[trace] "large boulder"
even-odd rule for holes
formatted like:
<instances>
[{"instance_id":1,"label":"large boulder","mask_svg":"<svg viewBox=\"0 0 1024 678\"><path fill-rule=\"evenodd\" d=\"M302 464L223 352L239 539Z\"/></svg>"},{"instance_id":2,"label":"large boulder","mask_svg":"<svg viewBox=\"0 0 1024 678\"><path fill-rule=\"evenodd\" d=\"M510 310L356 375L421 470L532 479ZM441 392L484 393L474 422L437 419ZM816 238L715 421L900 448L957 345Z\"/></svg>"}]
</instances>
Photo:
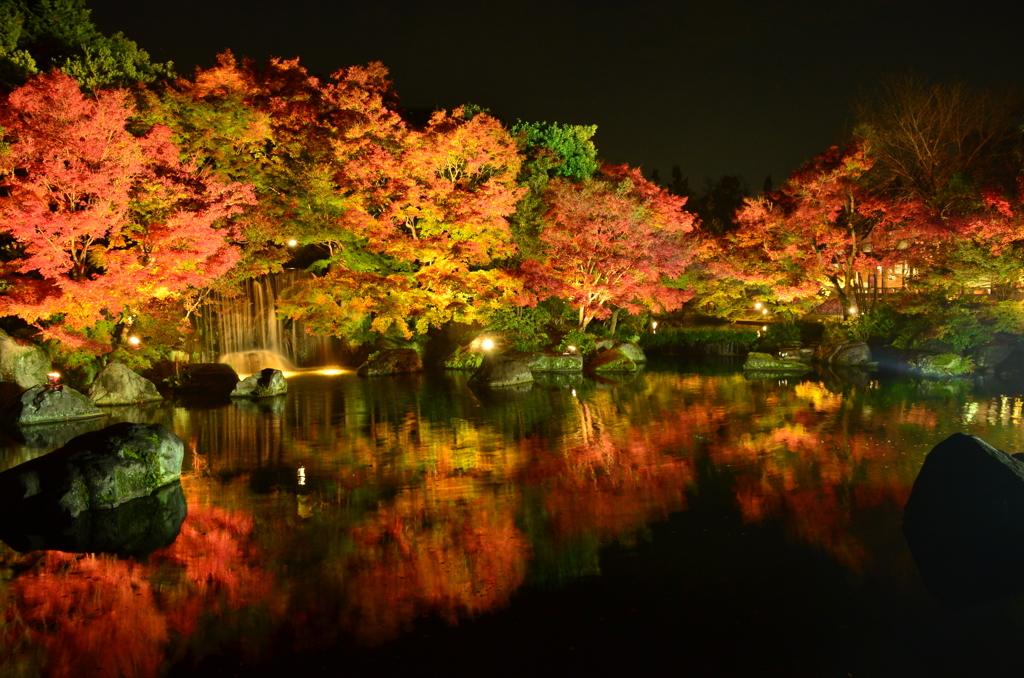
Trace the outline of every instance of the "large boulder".
<instances>
[{"instance_id":1,"label":"large boulder","mask_svg":"<svg viewBox=\"0 0 1024 678\"><path fill-rule=\"evenodd\" d=\"M483 361L480 367L470 378L470 384L490 388L500 388L524 384L529 384L533 382L533 376L527 361L521 357L501 355L487 355Z\"/></svg>"},{"instance_id":2,"label":"large boulder","mask_svg":"<svg viewBox=\"0 0 1024 678\"><path fill-rule=\"evenodd\" d=\"M180 476L184 447L182 440L163 425L121 423L78 436L60 449L0 473L0 510L50 519L75 518L84 511L113 508L133 499L151 494L154 490L175 480Z\"/></svg>"},{"instance_id":3,"label":"large boulder","mask_svg":"<svg viewBox=\"0 0 1024 678\"><path fill-rule=\"evenodd\" d=\"M52 371L52 364L41 347L30 345L26 346L19 344L6 333L0 332L0 381L16 383L20 388L24 389L47 382L47 374Z\"/></svg>"},{"instance_id":4,"label":"large boulder","mask_svg":"<svg viewBox=\"0 0 1024 678\"><path fill-rule=\"evenodd\" d=\"M963 357L953 353L943 354L922 354L917 356L909 363L911 371L917 375L928 378L945 378L971 374L974 369L973 360Z\"/></svg>"},{"instance_id":5,"label":"large boulder","mask_svg":"<svg viewBox=\"0 0 1024 678\"><path fill-rule=\"evenodd\" d=\"M976 369L990 373L995 372L998 367L1009 359L1017 349L1016 345L1009 343L1003 343L993 342L976 347L972 354L973 359Z\"/></svg>"},{"instance_id":6,"label":"large boulder","mask_svg":"<svg viewBox=\"0 0 1024 678\"><path fill-rule=\"evenodd\" d=\"M583 359L581 355L574 353L542 352L535 352L522 355L532 373L581 373L583 369Z\"/></svg>"},{"instance_id":7,"label":"large boulder","mask_svg":"<svg viewBox=\"0 0 1024 678\"><path fill-rule=\"evenodd\" d=\"M39 384L24 391L4 407L0 412L0 422L19 425L29 425L87 419L106 416L87 396L67 386L51 386Z\"/></svg>"},{"instance_id":8,"label":"large boulder","mask_svg":"<svg viewBox=\"0 0 1024 678\"><path fill-rule=\"evenodd\" d=\"M795 373L797 374L806 372L810 369L808 365L794 360L780 359L766 353L754 352L749 352L742 369L746 372L773 373Z\"/></svg>"},{"instance_id":9,"label":"large boulder","mask_svg":"<svg viewBox=\"0 0 1024 678\"><path fill-rule=\"evenodd\" d=\"M598 373L633 372L638 370L646 361L646 357L641 349L635 344L627 342L620 342L601 350L588 361L588 369L593 372Z\"/></svg>"},{"instance_id":10,"label":"large boulder","mask_svg":"<svg viewBox=\"0 0 1024 678\"><path fill-rule=\"evenodd\" d=\"M361 376L383 376L396 374L420 372L423 368L421 355L417 350L409 348L394 348L381 350L371 354L363 364L358 368L357 373Z\"/></svg>"},{"instance_id":11,"label":"large boulder","mask_svg":"<svg viewBox=\"0 0 1024 678\"><path fill-rule=\"evenodd\" d=\"M77 517L58 520L35 514L16 513L5 515L0 524L0 538L8 545L21 552L48 550L83 553L110 553L122 556L143 557L156 550L174 543L187 513L187 506L180 482L174 481L148 495L134 499L110 510L83 511Z\"/></svg>"},{"instance_id":12,"label":"large boulder","mask_svg":"<svg viewBox=\"0 0 1024 678\"><path fill-rule=\"evenodd\" d=\"M845 340L834 344L820 346L815 355L816 359L820 362L830 365L841 367L865 366L872 362L872 355L870 347L865 342L850 340Z\"/></svg>"},{"instance_id":13,"label":"large boulder","mask_svg":"<svg viewBox=\"0 0 1024 678\"><path fill-rule=\"evenodd\" d=\"M973 436L957 433L938 444L928 455L915 481L904 511L903 530L925 585L937 596L954 606L963 606L1012 595L1024 589L1020 573L1024 566L1024 464L1018 455L1010 455Z\"/></svg>"},{"instance_id":14,"label":"large boulder","mask_svg":"<svg viewBox=\"0 0 1024 678\"><path fill-rule=\"evenodd\" d=\"M179 392L216 396L228 395L235 387L239 381L238 375L231 365L224 363L189 363L176 365L177 371L168 376L163 383Z\"/></svg>"},{"instance_id":15,"label":"large boulder","mask_svg":"<svg viewBox=\"0 0 1024 678\"><path fill-rule=\"evenodd\" d=\"M231 398L260 398L287 394L287 382L282 371L274 368L266 368L250 375L238 383L230 394Z\"/></svg>"},{"instance_id":16,"label":"large boulder","mask_svg":"<svg viewBox=\"0 0 1024 678\"><path fill-rule=\"evenodd\" d=\"M122 363L113 362L104 367L96 377L89 389L88 396L97 405L122 405L158 401L163 399L152 382L142 377Z\"/></svg>"}]
</instances>

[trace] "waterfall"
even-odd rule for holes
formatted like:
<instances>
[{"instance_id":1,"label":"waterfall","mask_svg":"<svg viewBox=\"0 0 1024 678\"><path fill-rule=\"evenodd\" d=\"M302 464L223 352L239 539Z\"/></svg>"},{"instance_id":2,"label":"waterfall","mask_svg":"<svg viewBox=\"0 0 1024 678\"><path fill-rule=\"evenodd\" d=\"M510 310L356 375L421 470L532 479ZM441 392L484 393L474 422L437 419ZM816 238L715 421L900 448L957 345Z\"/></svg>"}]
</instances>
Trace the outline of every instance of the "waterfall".
<instances>
[{"instance_id":1,"label":"waterfall","mask_svg":"<svg viewBox=\"0 0 1024 678\"><path fill-rule=\"evenodd\" d=\"M265 275L243 281L239 296L211 295L196 323L201 338L200 360L204 362L222 362L230 364L240 374L249 374L268 367L289 371L307 367L338 366L338 340L328 337L310 335L301 321L282 320L277 317L276 302L282 290L297 281L310 275L302 270L286 270L279 273Z\"/></svg>"}]
</instances>

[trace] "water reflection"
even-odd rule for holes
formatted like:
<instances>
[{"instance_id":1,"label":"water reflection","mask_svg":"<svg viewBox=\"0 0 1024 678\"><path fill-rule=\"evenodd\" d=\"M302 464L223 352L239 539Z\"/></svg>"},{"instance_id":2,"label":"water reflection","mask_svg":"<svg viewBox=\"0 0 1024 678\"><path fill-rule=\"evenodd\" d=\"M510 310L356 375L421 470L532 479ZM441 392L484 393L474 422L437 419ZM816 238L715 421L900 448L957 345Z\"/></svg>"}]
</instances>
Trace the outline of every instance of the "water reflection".
<instances>
[{"instance_id":1,"label":"water reflection","mask_svg":"<svg viewBox=\"0 0 1024 678\"><path fill-rule=\"evenodd\" d=\"M1010 452L1021 449L1021 398L1005 395L976 395L960 386L933 388L908 380L882 382L871 376L851 382L832 375L750 381L732 364L696 372L646 371L614 384L586 379L546 382L502 398L468 389L464 375L361 379L351 374L292 376L287 397L257 402L168 403L124 415L166 424L187 442L183 485L190 511L175 542L144 559L18 552L0 547L1 662L57 675L96 665L100 675L157 675L168 662L195 662L228 646L244 647L251 660L338 643L379 646L403 635L424 616L455 622L504 608L523 587L549 587L601 573L601 549L613 543L628 548L649 539L649 525L690 507L699 496L725 494L743 524L784 524L787 543L813 547L854 575L906 579L913 570L905 549L892 548L899 516L926 451L955 430L967 430ZM36 452L12 443L2 463L12 465Z\"/></svg>"}]
</instances>

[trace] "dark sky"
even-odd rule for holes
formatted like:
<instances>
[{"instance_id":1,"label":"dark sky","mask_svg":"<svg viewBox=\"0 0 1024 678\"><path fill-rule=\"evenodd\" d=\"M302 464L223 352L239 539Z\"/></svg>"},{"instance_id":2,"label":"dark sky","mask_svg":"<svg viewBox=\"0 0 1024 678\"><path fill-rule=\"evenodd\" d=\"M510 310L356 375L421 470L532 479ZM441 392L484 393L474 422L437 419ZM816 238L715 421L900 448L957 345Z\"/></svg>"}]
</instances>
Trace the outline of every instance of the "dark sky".
<instances>
[{"instance_id":1,"label":"dark sky","mask_svg":"<svg viewBox=\"0 0 1024 678\"><path fill-rule=\"evenodd\" d=\"M516 118L599 125L595 141L604 160L660 170L664 178L677 163L696 188L705 177L738 172L757 190L769 173L778 185L794 168L839 140L850 121L850 102L889 75L909 73L941 80L961 79L981 87L1017 87L1024 79L1024 3L890 1L690 2L433 2L263 1L176 0L172 2L87 0L97 26L107 34L121 30L158 60L173 60L182 74L190 74L195 65L208 66L223 48L254 58L298 56L311 71L326 74L344 66L379 60L389 67L404 106L451 108L468 101L489 108L511 124Z\"/></svg>"}]
</instances>

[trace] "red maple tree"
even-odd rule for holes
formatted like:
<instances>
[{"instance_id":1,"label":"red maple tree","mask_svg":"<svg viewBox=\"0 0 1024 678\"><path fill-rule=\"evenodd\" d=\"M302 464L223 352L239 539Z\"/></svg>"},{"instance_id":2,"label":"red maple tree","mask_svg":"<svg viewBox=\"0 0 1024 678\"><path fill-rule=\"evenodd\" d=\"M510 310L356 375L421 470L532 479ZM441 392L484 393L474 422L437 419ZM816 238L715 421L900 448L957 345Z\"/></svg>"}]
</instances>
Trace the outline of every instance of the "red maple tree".
<instances>
[{"instance_id":1,"label":"red maple tree","mask_svg":"<svg viewBox=\"0 0 1024 678\"><path fill-rule=\"evenodd\" d=\"M521 267L527 289L533 294L529 302L552 296L566 298L578 312L579 329L585 329L593 319L602 319L612 315L612 305L633 313L652 307L662 312L676 309L692 296L691 292L666 286L666 280L681 275L690 259L691 247L685 236L693 230L694 215L682 210L687 199L672 195L644 178L639 170L621 166L604 165L598 175L577 183L558 178L551 181L546 198L549 205L540 237L543 260L525 260Z\"/></svg>"},{"instance_id":2,"label":"red maple tree","mask_svg":"<svg viewBox=\"0 0 1024 678\"><path fill-rule=\"evenodd\" d=\"M137 136L129 130L134 110L126 90L106 90L87 98L72 78L56 71L36 78L10 94L0 109L6 151L0 159L4 193L0 201L0 231L7 241L0 276L4 284L0 300L0 315L12 315L38 325L46 336L77 347L88 343L82 334L102 320L117 321L141 311L149 300L162 299L205 285L232 267L238 257L232 217L253 200L250 188L242 184L222 182L179 159L168 128L158 125Z\"/></svg>"}]
</instances>

